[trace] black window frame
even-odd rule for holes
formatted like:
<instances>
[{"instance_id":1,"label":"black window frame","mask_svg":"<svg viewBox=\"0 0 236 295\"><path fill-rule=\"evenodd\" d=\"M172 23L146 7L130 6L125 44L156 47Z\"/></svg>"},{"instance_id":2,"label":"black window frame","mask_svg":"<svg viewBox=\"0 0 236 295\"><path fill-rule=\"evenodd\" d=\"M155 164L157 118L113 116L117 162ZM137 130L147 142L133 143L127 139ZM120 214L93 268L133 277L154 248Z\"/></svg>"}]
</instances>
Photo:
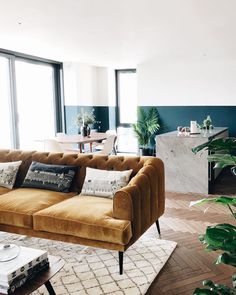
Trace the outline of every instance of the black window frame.
<instances>
[{"instance_id":1,"label":"black window frame","mask_svg":"<svg viewBox=\"0 0 236 295\"><path fill-rule=\"evenodd\" d=\"M47 59L36 56L26 54L0 48L0 55L9 59L10 84L10 89L12 105L13 106L12 113L12 118L13 124L12 128L14 140L13 141L13 148L19 148L19 137L17 125L18 119L17 121L16 104L17 104L16 89L15 61L18 60L23 60L21 61L32 63L44 65L48 65L52 66L54 79L53 78L54 101L54 105L55 107L54 112L55 128L55 132L64 132L65 130L64 102L63 79L63 66L62 62Z\"/></svg>"},{"instance_id":2,"label":"black window frame","mask_svg":"<svg viewBox=\"0 0 236 295\"><path fill-rule=\"evenodd\" d=\"M119 100L120 96L119 89L120 82L119 78L120 74L125 73L137 73L137 70L133 68L129 68L131 69L116 69L115 72L115 78L116 96L116 127L130 127L133 125L130 123L121 123L120 120L120 113Z\"/></svg>"}]
</instances>

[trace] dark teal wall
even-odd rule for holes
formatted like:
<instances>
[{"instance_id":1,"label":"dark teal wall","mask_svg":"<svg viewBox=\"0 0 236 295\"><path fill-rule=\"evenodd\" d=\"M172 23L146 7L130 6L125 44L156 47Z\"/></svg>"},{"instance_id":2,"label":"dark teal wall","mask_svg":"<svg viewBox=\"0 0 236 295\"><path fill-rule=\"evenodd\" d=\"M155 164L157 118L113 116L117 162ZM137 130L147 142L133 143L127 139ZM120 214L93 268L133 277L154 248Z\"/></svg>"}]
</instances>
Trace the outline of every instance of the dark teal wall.
<instances>
[{"instance_id":1,"label":"dark teal wall","mask_svg":"<svg viewBox=\"0 0 236 295\"><path fill-rule=\"evenodd\" d=\"M94 114L98 123L94 124L93 128L98 130L102 132L104 132L109 129L115 129L116 124L115 115L115 107L97 106L92 107L90 106L65 106L65 117L66 133L69 134L74 134L78 132L78 128L75 124L76 117L78 113L82 112L82 110L89 112L93 110L94 110Z\"/></svg>"},{"instance_id":2,"label":"dark teal wall","mask_svg":"<svg viewBox=\"0 0 236 295\"><path fill-rule=\"evenodd\" d=\"M159 106L157 108L159 112L160 118L164 126L164 131L171 131L176 130L177 126L189 126L191 120L196 120L200 125L203 121L207 115L210 115L214 126L219 127L228 127L230 136L236 136L236 106Z\"/></svg>"},{"instance_id":3,"label":"dark teal wall","mask_svg":"<svg viewBox=\"0 0 236 295\"><path fill-rule=\"evenodd\" d=\"M221 127L229 127L230 136L236 136L236 106L157 106L162 124L165 126L163 132L166 132L176 130L177 126L189 126L191 120L195 120L202 124L203 119L209 114L211 116L214 126ZM97 121L101 121L101 124L95 124L94 128L98 129L99 125L101 131L105 131L109 129L114 129L116 124L115 115L115 107L96 106L92 107L70 106L65 106L66 128L66 133L71 134L76 133L78 128L76 127L74 123L77 113L81 111L82 107L85 111L94 109L94 113L96 117ZM143 108L149 108L148 106Z\"/></svg>"}]
</instances>

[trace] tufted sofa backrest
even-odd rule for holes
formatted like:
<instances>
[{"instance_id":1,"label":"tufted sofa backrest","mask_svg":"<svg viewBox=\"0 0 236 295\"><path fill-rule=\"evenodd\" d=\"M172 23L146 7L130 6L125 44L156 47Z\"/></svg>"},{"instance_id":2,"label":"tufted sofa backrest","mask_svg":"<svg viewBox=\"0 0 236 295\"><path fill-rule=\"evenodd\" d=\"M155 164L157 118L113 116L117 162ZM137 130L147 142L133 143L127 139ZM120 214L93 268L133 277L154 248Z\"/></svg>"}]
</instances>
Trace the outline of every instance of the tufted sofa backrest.
<instances>
[{"instance_id":1,"label":"tufted sofa backrest","mask_svg":"<svg viewBox=\"0 0 236 295\"><path fill-rule=\"evenodd\" d=\"M71 165L81 167L78 174L73 189L75 191L80 192L84 181L86 171L86 167L108 170L115 170L120 171L132 169L133 170L132 177L144 166L146 161L150 161L150 157L137 157L129 156L125 157L121 156L110 156L90 154L78 154L56 153L39 152L31 151L9 150L0 150L0 162L4 162L17 161L22 160L23 162L21 166L18 174L16 183L16 187L20 186L25 176L32 161L35 161L47 164L66 165Z\"/></svg>"},{"instance_id":2,"label":"tufted sofa backrest","mask_svg":"<svg viewBox=\"0 0 236 295\"><path fill-rule=\"evenodd\" d=\"M32 151L27 151L13 150L1 149L0 152L0 162L9 162L18 161L22 160L22 164L20 166L17 176L15 184L16 187L19 187L22 183L25 177L29 167L32 161L32 155L36 152Z\"/></svg>"}]
</instances>

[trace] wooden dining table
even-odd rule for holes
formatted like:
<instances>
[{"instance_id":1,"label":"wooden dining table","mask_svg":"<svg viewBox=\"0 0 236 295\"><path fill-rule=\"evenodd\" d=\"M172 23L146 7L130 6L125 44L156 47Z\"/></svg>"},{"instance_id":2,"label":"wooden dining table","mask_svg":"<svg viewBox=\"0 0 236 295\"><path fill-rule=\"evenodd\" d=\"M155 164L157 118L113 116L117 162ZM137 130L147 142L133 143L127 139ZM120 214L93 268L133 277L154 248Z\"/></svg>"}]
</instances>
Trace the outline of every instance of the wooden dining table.
<instances>
[{"instance_id":1,"label":"wooden dining table","mask_svg":"<svg viewBox=\"0 0 236 295\"><path fill-rule=\"evenodd\" d=\"M80 152L82 153L83 151L83 145L89 143L90 145L90 152L92 152L92 147L94 142L98 142L107 139L108 135L107 133L97 132L90 132L92 133L88 136L83 136L80 134L72 135L68 135L64 134L59 136L56 138L59 143L64 144L78 144Z\"/></svg>"}]
</instances>

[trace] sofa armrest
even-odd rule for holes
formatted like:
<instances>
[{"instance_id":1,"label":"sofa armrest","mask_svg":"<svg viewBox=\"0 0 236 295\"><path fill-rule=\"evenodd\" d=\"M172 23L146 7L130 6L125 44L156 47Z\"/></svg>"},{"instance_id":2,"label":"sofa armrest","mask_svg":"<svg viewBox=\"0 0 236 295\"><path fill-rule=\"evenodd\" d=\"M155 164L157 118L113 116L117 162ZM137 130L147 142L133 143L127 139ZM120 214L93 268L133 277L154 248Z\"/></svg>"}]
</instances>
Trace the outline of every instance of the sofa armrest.
<instances>
[{"instance_id":1,"label":"sofa armrest","mask_svg":"<svg viewBox=\"0 0 236 295\"><path fill-rule=\"evenodd\" d=\"M136 185L129 185L117 191L113 199L113 216L114 218L126 220L133 221L134 216L139 213L138 210L140 209L138 205L140 202L140 193Z\"/></svg>"},{"instance_id":2,"label":"sofa armrest","mask_svg":"<svg viewBox=\"0 0 236 295\"><path fill-rule=\"evenodd\" d=\"M162 161L157 158L148 158L137 174L132 178L127 186L117 191L113 199L113 217L119 219L127 220L131 221L133 230L133 236L138 237L148 229L164 212L165 197L164 190L164 166Z\"/></svg>"},{"instance_id":3,"label":"sofa armrest","mask_svg":"<svg viewBox=\"0 0 236 295\"><path fill-rule=\"evenodd\" d=\"M113 199L113 217L118 219L127 220L131 221L132 227L132 233L133 237L135 240L140 236L142 231L141 228L141 218L140 220L141 212L141 195L139 190L137 186L135 185L129 185L125 187L116 192L116 193Z\"/></svg>"}]
</instances>

